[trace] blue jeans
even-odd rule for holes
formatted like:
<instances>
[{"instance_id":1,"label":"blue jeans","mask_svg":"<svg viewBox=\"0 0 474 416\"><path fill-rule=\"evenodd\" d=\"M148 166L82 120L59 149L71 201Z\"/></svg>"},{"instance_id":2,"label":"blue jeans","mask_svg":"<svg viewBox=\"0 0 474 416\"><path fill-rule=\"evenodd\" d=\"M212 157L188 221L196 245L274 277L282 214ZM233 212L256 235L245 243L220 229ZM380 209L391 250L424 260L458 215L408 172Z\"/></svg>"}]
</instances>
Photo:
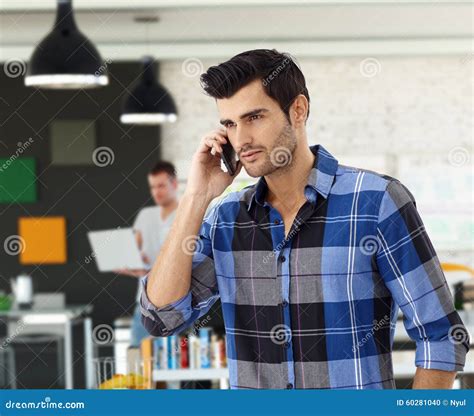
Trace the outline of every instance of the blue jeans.
<instances>
[{"instance_id":1,"label":"blue jeans","mask_svg":"<svg viewBox=\"0 0 474 416\"><path fill-rule=\"evenodd\" d=\"M141 322L141 313L139 303L135 307L132 321L131 330L131 340L130 347L139 347L142 340L147 337L150 336L148 332L144 327Z\"/></svg>"}]
</instances>

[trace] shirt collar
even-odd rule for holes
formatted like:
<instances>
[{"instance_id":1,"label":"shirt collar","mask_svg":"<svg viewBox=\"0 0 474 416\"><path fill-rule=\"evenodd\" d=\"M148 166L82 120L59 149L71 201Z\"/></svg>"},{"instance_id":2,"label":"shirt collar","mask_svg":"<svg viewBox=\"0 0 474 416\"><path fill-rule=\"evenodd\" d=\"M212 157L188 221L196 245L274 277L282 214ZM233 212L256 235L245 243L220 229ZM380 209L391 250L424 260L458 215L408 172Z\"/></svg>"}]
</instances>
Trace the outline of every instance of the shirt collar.
<instances>
[{"instance_id":1,"label":"shirt collar","mask_svg":"<svg viewBox=\"0 0 474 416\"><path fill-rule=\"evenodd\" d=\"M315 161L308 177L308 181L305 189L305 193L308 197L307 190L314 190L327 199L338 167L338 160L321 145L317 144L309 147L312 153L316 155ZM265 201L264 200L267 189L267 184L264 177L261 177L256 184L255 189L248 204L248 210L249 212L254 202L254 201L260 205L264 205Z\"/></svg>"}]
</instances>

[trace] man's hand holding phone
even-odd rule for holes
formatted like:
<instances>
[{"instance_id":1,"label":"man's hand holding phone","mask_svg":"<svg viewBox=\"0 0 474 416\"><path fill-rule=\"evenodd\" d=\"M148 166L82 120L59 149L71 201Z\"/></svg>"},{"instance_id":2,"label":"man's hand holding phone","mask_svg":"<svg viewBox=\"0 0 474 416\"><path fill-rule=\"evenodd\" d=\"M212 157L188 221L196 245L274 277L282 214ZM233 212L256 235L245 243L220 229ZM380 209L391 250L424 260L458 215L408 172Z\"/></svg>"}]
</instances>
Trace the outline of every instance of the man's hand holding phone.
<instances>
[{"instance_id":1,"label":"man's hand holding phone","mask_svg":"<svg viewBox=\"0 0 474 416\"><path fill-rule=\"evenodd\" d=\"M221 169L221 158L224 152L226 155L226 165L229 170L228 163L232 163L231 157L235 157L235 153L231 152L230 144L224 127L210 132L203 137L197 150L193 156L186 192L196 195L203 195L208 202L222 194L226 188L230 185L241 170L241 162L237 161L233 175Z\"/></svg>"},{"instance_id":2,"label":"man's hand holding phone","mask_svg":"<svg viewBox=\"0 0 474 416\"><path fill-rule=\"evenodd\" d=\"M167 305L179 299L189 292L191 285L192 263L193 257L188 250L183 250L183 242L194 241L199 233L207 208L213 199L221 195L239 173L241 168L241 162L237 162L233 176L221 169L221 156L225 150L224 145L228 141L225 129L221 128L207 134L202 138L198 148L193 156L185 193L181 198L173 224L148 277L146 292L151 303L158 307Z\"/></svg>"}]
</instances>

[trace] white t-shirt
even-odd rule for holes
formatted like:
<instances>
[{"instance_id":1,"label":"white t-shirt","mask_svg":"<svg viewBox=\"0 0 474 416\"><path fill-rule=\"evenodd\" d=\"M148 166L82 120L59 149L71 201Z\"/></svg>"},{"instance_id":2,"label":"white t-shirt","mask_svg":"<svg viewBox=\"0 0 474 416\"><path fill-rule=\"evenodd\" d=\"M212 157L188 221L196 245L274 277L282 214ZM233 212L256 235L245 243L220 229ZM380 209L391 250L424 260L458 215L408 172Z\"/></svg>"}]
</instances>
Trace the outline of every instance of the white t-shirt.
<instances>
[{"instance_id":1,"label":"white t-shirt","mask_svg":"<svg viewBox=\"0 0 474 416\"><path fill-rule=\"evenodd\" d=\"M146 255L150 262L149 267L152 267L167 236L172 223L174 221L176 209L163 220L161 216L162 210L161 206L150 206L142 209L138 214L133 225L133 230L141 232L142 242L141 250ZM137 295L137 299L139 299L139 292Z\"/></svg>"}]
</instances>

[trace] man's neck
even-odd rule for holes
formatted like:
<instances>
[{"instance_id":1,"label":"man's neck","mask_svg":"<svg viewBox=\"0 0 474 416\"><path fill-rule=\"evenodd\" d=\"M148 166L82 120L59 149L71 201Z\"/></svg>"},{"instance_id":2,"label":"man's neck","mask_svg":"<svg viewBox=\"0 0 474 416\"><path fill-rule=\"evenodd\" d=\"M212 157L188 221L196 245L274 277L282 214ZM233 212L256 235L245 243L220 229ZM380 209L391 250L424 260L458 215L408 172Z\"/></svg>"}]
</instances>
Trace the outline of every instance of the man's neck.
<instances>
[{"instance_id":1,"label":"man's neck","mask_svg":"<svg viewBox=\"0 0 474 416\"><path fill-rule=\"evenodd\" d=\"M294 153L292 163L287 169L280 169L272 174L265 177L268 187L268 192L266 198L269 203L275 206L278 206L288 211L296 210L301 206L305 199L304 190L308 180L308 177L314 165L315 156L311 151L305 140L303 144L298 145Z\"/></svg>"},{"instance_id":2,"label":"man's neck","mask_svg":"<svg viewBox=\"0 0 474 416\"><path fill-rule=\"evenodd\" d=\"M173 199L171 200L165 204L160 206L161 208L161 214L163 219L167 217L169 215L177 208L178 204L178 200L177 199Z\"/></svg>"}]
</instances>

